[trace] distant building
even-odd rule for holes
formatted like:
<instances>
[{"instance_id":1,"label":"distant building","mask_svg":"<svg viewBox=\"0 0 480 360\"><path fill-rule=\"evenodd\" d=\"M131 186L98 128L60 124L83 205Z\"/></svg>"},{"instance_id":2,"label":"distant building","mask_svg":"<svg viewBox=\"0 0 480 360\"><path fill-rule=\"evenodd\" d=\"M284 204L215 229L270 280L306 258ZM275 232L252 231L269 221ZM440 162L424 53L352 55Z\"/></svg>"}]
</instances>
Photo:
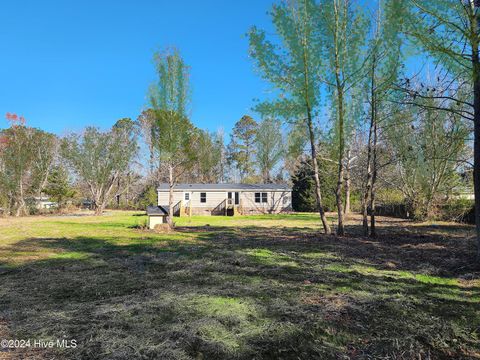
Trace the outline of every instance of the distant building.
<instances>
[{"instance_id":1,"label":"distant building","mask_svg":"<svg viewBox=\"0 0 480 360\"><path fill-rule=\"evenodd\" d=\"M178 184L174 187L173 200L173 216L192 215L240 215L274 213L287 212L292 210L292 205L291 188L283 184ZM158 188L158 205L165 208L169 203L169 184L161 184Z\"/></svg>"},{"instance_id":2,"label":"distant building","mask_svg":"<svg viewBox=\"0 0 480 360\"><path fill-rule=\"evenodd\" d=\"M50 198L45 196L38 196L40 197L35 197L32 199L34 204L35 208L40 210L53 209L58 208L58 203L53 201L50 201Z\"/></svg>"},{"instance_id":3,"label":"distant building","mask_svg":"<svg viewBox=\"0 0 480 360\"><path fill-rule=\"evenodd\" d=\"M90 210L94 209L94 202L91 200L87 199L83 199L81 202L81 207L82 209L86 209Z\"/></svg>"},{"instance_id":4,"label":"distant building","mask_svg":"<svg viewBox=\"0 0 480 360\"><path fill-rule=\"evenodd\" d=\"M453 192L452 198L457 199L475 200L475 195L473 189L472 189L465 187L458 187L454 189Z\"/></svg>"}]
</instances>

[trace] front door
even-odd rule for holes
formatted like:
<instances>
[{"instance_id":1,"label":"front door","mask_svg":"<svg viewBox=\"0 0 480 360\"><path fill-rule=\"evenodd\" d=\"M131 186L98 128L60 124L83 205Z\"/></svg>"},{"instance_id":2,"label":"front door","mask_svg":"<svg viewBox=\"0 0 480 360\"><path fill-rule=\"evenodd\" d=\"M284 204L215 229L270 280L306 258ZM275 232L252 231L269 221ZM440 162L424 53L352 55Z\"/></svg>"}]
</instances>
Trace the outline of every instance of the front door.
<instances>
[{"instance_id":1,"label":"front door","mask_svg":"<svg viewBox=\"0 0 480 360\"><path fill-rule=\"evenodd\" d=\"M227 199L228 199L227 203L230 205L239 205L239 192L228 192L227 195Z\"/></svg>"},{"instance_id":2,"label":"front door","mask_svg":"<svg viewBox=\"0 0 480 360\"><path fill-rule=\"evenodd\" d=\"M190 205L191 197L191 192L184 192L184 199L183 197L184 202L184 206L187 207Z\"/></svg>"}]
</instances>

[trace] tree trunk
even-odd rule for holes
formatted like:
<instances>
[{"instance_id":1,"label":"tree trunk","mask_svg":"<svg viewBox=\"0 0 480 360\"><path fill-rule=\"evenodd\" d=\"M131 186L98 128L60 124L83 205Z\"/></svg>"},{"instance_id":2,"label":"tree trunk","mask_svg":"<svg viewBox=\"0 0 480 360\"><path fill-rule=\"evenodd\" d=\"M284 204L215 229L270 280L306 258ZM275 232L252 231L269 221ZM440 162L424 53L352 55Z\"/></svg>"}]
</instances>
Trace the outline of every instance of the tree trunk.
<instances>
[{"instance_id":1,"label":"tree trunk","mask_svg":"<svg viewBox=\"0 0 480 360\"><path fill-rule=\"evenodd\" d=\"M312 111L310 103L309 86L309 66L308 55L306 50L307 46L307 38L304 36L303 43L303 61L304 69L303 73L304 79L304 96L306 109L308 132L309 130L309 137L311 148L311 152L314 175L316 199L318 209L325 234L330 234L331 230L324 211L320 183L316 144L314 130L313 128Z\"/></svg>"},{"instance_id":2,"label":"tree trunk","mask_svg":"<svg viewBox=\"0 0 480 360\"><path fill-rule=\"evenodd\" d=\"M26 206L24 198L23 183L22 178L19 182L19 192L18 194L16 204L17 202L17 208L15 214L16 217L23 216L21 215L26 215Z\"/></svg>"},{"instance_id":3,"label":"tree trunk","mask_svg":"<svg viewBox=\"0 0 480 360\"><path fill-rule=\"evenodd\" d=\"M342 236L344 235L344 219L342 195L343 188L344 166L344 153L345 149L344 136L344 88L345 84L342 78L343 65L341 64L340 55L346 48L339 49L343 46L339 40L339 33L346 31L345 22L340 23L339 11L338 6L340 5L337 1L333 1L333 6L335 21L333 32L334 51L335 75L337 100L338 104L338 157L338 163L337 186L335 191L337 207L338 218L337 235Z\"/></svg>"},{"instance_id":4,"label":"tree trunk","mask_svg":"<svg viewBox=\"0 0 480 360\"><path fill-rule=\"evenodd\" d=\"M375 199L374 184L376 180L376 153L377 131L377 100L376 77L376 54L374 51L372 59L370 94L371 99L370 106L370 119L368 140L367 161L367 173L366 186L362 206L362 216L363 232L364 236L369 236L368 214L368 208L370 208L371 214L371 224L372 228L370 234L370 236L375 236Z\"/></svg>"},{"instance_id":5,"label":"tree trunk","mask_svg":"<svg viewBox=\"0 0 480 360\"><path fill-rule=\"evenodd\" d=\"M266 184L271 183L270 175L270 171L268 169L264 169L263 172L263 182Z\"/></svg>"},{"instance_id":6,"label":"tree trunk","mask_svg":"<svg viewBox=\"0 0 480 360\"><path fill-rule=\"evenodd\" d=\"M150 139L149 142L149 150L150 154L149 158L149 162L150 176L152 176L152 178L155 171L155 156L154 149L152 141L154 140Z\"/></svg>"},{"instance_id":7,"label":"tree trunk","mask_svg":"<svg viewBox=\"0 0 480 360\"><path fill-rule=\"evenodd\" d=\"M95 210L95 215L98 216L102 215L105 208L105 204L102 202L101 201L99 205L97 202Z\"/></svg>"},{"instance_id":8,"label":"tree trunk","mask_svg":"<svg viewBox=\"0 0 480 360\"><path fill-rule=\"evenodd\" d=\"M350 196L351 190L350 185L351 187L350 170L351 170L350 166L350 159L351 153L350 148L347 152L347 158L346 156L347 161L345 169L345 175L344 179L345 183L345 200L344 213L346 217L350 212Z\"/></svg>"},{"instance_id":9,"label":"tree trunk","mask_svg":"<svg viewBox=\"0 0 480 360\"><path fill-rule=\"evenodd\" d=\"M476 38L472 46L472 60L473 70L474 114L474 185L475 207L475 216L477 244L477 261L480 262L480 69L479 46L478 41ZM475 33L478 33L479 14L476 14L474 19L476 23L474 25Z\"/></svg>"},{"instance_id":10,"label":"tree trunk","mask_svg":"<svg viewBox=\"0 0 480 360\"><path fill-rule=\"evenodd\" d=\"M121 198L120 189L120 175L117 180L117 194L116 196L117 208L120 208L120 196Z\"/></svg>"},{"instance_id":11,"label":"tree trunk","mask_svg":"<svg viewBox=\"0 0 480 360\"><path fill-rule=\"evenodd\" d=\"M171 229L172 227L173 229L173 205L174 185L174 180L173 167L170 163L169 166L169 209L168 214L167 221Z\"/></svg>"},{"instance_id":12,"label":"tree trunk","mask_svg":"<svg viewBox=\"0 0 480 360\"><path fill-rule=\"evenodd\" d=\"M330 226L328 224L326 216L323 208L321 191L319 175L319 170L317 156L317 152L313 127L310 109L308 107L307 114L307 118L309 134L311 149L312 162L314 174L316 201L323 227L326 234L330 234L331 232Z\"/></svg>"},{"instance_id":13,"label":"tree trunk","mask_svg":"<svg viewBox=\"0 0 480 360\"><path fill-rule=\"evenodd\" d=\"M474 186L475 208L475 218L477 241L477 258L480 263L480 80L477 75L474 87L474 156ZM480 75L480 67L478 70Z\"/></svg>"},{"instance_id":14,"label":"tree trunk","mask_svg":"<svg viewBox=\"0 0 480 360\"><path fill-rule=\"evenodd\" d=\"M17 217L19 217L23 215L26 215L26 205L22 195L18 199L17 203L17 207L15 215Z\"/></svg>"},{"instance_id":15,"label":"tree trunk","mask_svg":"<svg viewBox=\"0 0 480 360\"><path fill-rule=\"evenodd\" d=\"M48 182L48 178L50 171L51 170L47 169L44 177L41 182L37 191L38 197L41 197L42 193L46 186Z\"/></svg>"},{"instance_id":16,"label":"tree trunk","mask_svg":"<svg viewBox=\"0 0 480 360\"><path fill-rule=\"evenodd\" d=\"M344 174L344 129L343 106L343 90L340 84L337 88L338 96L339 133L338 176L336 191L335 194L336 196L338 219L337 235L342 236L345 234L344 227L344 216L342 195Z\"/></svg>"},{"instance_id":17,"label":"tree trunk","mask_svg":"<svg viewBox=\"0 0 480 360\"><path fill-rule=\"evenodd\" d=\"M102 215L104 207L103 203L101 199L101 193L98 189L95 191L94 198L94 203L95 215L97 216Z\"/></svg>"},{"instance_id":18,"label":"tree trunk","mask_svg":"<svg viewBox=\"0 0 480 360\"><path fill-rule=\"evenodd\" d=\"M350 201L351 192L350 188L351 182L349 176L350 175L346 175L345 180L345 198L344 213L346 217L351 211L350 206L351 208ZM346 174L349 174L349 170L350 169L346 168Z\"/></svg>"},{"instance_id":19,"label":"tree trunk","mask_svg":"<svg viewBox=\"0 0 480 360\"><path fill-rule=\"evenodd\" d=\"M377 176L377 117L377 113L376 106L374 106L374 114L373 133L372 156L372 175L371 180L370 209L371 213L370 220L370 237L376 237L376 211L375 207L376 207L375 199L376 191L375 187Z\"/></svg>"},{"instance_id":20,"label":"tree trunk","mask_svg":"<svg viewBox=\"0 0 480 360\"><path fill-rule=\"evenodd\" d=\"M367 176L362 203L362 214L363 236L369 236L368 211L369 202L371 191L371 181L372 175L371 168L372 146L373 119L372 115L370 123L367 150Z\"/></svg>"}]
</instances>

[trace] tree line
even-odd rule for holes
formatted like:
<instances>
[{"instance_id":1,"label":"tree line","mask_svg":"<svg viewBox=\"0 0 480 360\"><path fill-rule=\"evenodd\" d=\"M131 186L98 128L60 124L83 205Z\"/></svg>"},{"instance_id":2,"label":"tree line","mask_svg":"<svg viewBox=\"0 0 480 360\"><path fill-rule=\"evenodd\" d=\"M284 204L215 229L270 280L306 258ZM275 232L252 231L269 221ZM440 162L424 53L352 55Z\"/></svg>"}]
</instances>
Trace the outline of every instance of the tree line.
<instances>
[{"instance_id":1,"label":"tree line","mask_svg":"<svg viewBox=\"0 0 480 360\"><path fill-rule=\"evenodd\" d=\"M1 206L7 214L20 215L27 213L28 199L48 194L63 203L76 192L89 198L99 214L108 204L126 202L141 204L152 202L157 182L169 182L171 190L177 182L292 182L298 208L318 211L325 234L332 232L332 224L327 221L326 210L335 210L338 216L335 232L340 236L345 233L345 220L353 204L363 216L364 235L376 237L375 218L380 201L394 198L404 206L409 215L420 219L435 217L439 209L463 189L474 188L476 209L480 204L480 172L475 170L480 162L480 117L479 4L473 0L380 0L371 6L362 6L354 0L290 0L274 3L269 14L275 31L271 34L253 26L248 32L249 54L259 74L271 87L267 100L256 102L253 108L259 119L246 115L237 121L226 144L222 131L213 133L197 128L190 120L190 98L189 69L176 48L154 54L157 78L148 91L148 105L136 120L121 119L107 132L88 126L83 132L61 138L27 126L24 119L14 114L6 114L11 126L0 133ZM480 239L480 216L476 212L477 238Z\"/></svg>"},{"instance_id":2,"label":"tree line","mask_svg":"<svg viewBox=\"0 0 480 360\"><path fill-rule=\"evenodd\" d=\"M79 206L83 200L100 215L107 206L116 207L143 208L147 205L156 203L156 188L159 183L166 182L176 183L180 181L200 183L235 182L261 182L284 181L282 172L276 168L283 159L283 135L278 121L267 119L258 123L247 115L238 120L232 135L232 141L226 146L222 132L211 133L195 127L185 115L181 116L175 111L167 111L161 108L151 98L151 107L141 113L137 120L126 118L118 120L111 129L104 131L90 125L79 133L74 133L61 137L29 126L23 117L15 114L6 114L11 126L0 131L0 210L5 215L23 216L36 211L35 206L39 199L47 197L56 202L62 211L69 203L76 202ZM279 171L274 177L273 170Z\"/></svg>"},{"instance_id":3,"label":"tree line","mask_svg":"<svg viewBox=\"0 0 480 360\"><path fill-rule=\"evenodd\" d=\"M6 114L11 127L0 131L0 208L4 214L19 216L35 212L37 203L44 195L57 202L61 211L76 199L77 206L83 203L95 210L95 214L101 214L107 206L142 208L156 203L156 188L159 183L166 182L173 186L180 181L203 183L230 182L261 182L284 181L282 171L277 167L285 156L284 137L280 122L269 118L257 122L247 114L237 121L227 145L221 132L212 133L194 126L189 117L189 69L175 48L153 54L157 78L148 91L149 103L137 119L124 118L119 120L107 132L90 125L79 133L72 133L61 138L39 129L31 128L23 117L15 114Z\"/></svg>"},{"instance_id":4,"label":"tree line","mask_svg":"<svg viewBox=\"0 0 480 360\"><path fill-rule=\"evenodd\" d=\"M469 187L473 177L476 209L480 204L480 171L475 171L480 163L480 123L479 2L472 0L442 0L433 2L418 0L380 0L370 7L351 0L293 0L275 3L270 12L274 34L252 26L249 32L250 55L259 73L271 86L269 99L257 103L255 110L262 115L281 119L293 128L291 135L300 137L292 143L301 148L294 180L300 185L302 180L313 188L315 203L325 234L332 231L325 214L325 198L333 194L338 218L335 231L340 236L345 233L344 220L349 211L352 186L360 197L360 210L363 215L364 235L376 237L375 221L378 190L396 190L415 217L422 218L430 217L462 187ZM480 243L480 214L476 211L477 238ZM425 69L416 69L422 63Z\"/></svg>"}]
</instances>

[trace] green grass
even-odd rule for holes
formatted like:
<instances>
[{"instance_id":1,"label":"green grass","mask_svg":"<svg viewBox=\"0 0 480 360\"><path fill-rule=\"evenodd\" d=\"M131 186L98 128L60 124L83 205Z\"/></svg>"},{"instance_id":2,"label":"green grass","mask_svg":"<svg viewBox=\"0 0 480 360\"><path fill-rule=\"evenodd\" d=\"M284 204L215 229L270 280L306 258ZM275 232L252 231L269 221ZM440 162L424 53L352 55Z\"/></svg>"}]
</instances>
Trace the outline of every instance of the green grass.
<instances>
[{"instance_id":1,"label":"green grass","mask_svg":"<svg viewBox=\"0 0 480 360\"><path fill-rule=\"evenodd\" d=\"M21 219L0 219L0 338L33 339L76 339L79 345L77 349L56 349L18 350L0 353L13 358L106 359L402 359L423 359L480 358L480 291L479 270L473 259L474 243L472 227L451 224L411 223L380 218L378 239L361 238L358 218L353 219L347 227L348 237L321 236L317 214L273 215L234 217L197 217L176 219L177 232L161 234L138 229L146 217L136 212L111 212L103 216L33 217Z\"/></svg>"}]
</instances>

